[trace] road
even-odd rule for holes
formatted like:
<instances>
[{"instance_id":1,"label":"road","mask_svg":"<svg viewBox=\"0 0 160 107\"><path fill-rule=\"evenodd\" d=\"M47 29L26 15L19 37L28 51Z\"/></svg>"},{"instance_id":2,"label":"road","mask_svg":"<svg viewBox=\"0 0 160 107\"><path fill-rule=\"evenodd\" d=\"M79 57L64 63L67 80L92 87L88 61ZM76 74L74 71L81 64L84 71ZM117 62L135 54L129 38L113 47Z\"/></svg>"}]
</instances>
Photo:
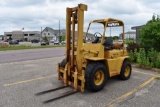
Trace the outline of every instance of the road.
<instances>
[{"instance_id":1,"label":"road","mask_svg":"<svg viewBox=\"0 0 160 107\"><path fill-rule=\"evenodd\" d=\"M18 50L4 51L0 51L0 63L14 62L17 61L31 60L45 58L54 57L63 56L65 52L65 48L63 47L59 48L50 48L36 49L22 50Z\"/></svg>"},{"instance_id":2,"label":"road","mask_svg":"<svg viewBox=\"0 0 160 107\"><path fill-rule=\"evenodd\" d=\"M21 61L19 60L15 62L11 61L0 64L0 107L159 107L160 105L160 88L159 90L160 84L160 79L156 79L155 76L160 76L160 74L146 70L133 67L133 70L131 78L129 80L125 81L120 80L116 77L109 79L108 80L104 89L100 91L95 93L87 91L86 89L84 93L79 92L70 96L45 104L43 104L43 101L53 98L61 93L72 89L68 88L54 92L39 96L36 96L35 93L54 88L63 84L57 79L57 63L61 61L65 56L60 56L52 55L54 56L49 56L39 59L35 58L35 60L25 60ZM62 49L50 49L53 50L57 50L56 54L61 55L64 50ZM8 54L14 51L7 51ZM31 50L26 50L27 52ZM39 50L34 50L37 51Z\"/></svg>"}]
</instances>

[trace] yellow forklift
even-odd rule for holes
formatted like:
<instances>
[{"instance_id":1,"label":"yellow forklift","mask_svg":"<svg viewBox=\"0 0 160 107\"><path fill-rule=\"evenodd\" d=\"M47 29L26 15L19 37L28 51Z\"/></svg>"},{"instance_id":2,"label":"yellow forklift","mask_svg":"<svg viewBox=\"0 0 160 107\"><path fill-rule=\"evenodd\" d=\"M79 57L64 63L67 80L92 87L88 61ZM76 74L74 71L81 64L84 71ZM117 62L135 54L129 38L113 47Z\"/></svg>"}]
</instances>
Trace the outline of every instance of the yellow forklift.
<instances>
[{"instance_id":1,"label":"yellow forklift","mask_svg":"<svg viewBox=\"0 0 160 107\"><path fill-rule=\"evenodd\" d=\"M84 26L84 11L87 11L87 5L83 4L79 4L77 7L69 8L66 9L66 50L65 59L62 60L62 62L58 63L58 79L62 81L64 85L57 88L46 91L40 93L38 94L42 94L64 88L69 86L73 87L73 90L66 92L59 96L50 100L44 102L46 103L60 98L77 92L78 91L84 92L85 88L91 91L95 92L100 91L104 87L106 82L108 78L115 76L119 76L122 80L126 80L130 78L131 72L132 70L131 65L128 60L129 56L128 56L124 46L124 23L120 20L115 19L113 18L109 18L97 20L90 21L87 31L85 36L83 32ZM107 26L108 27L119 27L121 26L122 28L122 37L123 43L114 43L112 39L110 38L105 38L105 34ZM93 41L89 43L86 42L87 34L88 36L88 31L93 23L103 24L103 32L95 32L94 36L95 36ZM99 37L96 35L100 35ZM77 34L74 33L77 32Z\"/></svg>"}]
</instances>

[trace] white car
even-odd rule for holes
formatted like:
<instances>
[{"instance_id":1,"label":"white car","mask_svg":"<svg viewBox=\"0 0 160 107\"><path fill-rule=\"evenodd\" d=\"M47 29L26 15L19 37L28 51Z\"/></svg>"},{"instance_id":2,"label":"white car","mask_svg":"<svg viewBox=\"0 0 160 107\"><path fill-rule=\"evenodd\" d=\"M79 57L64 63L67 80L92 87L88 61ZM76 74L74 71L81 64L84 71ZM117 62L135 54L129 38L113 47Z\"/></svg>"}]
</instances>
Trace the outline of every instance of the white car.
<instances>
[{"instance_id":1,"label":"white car","mask_svg":"<svg viewBox=\"0 0 160 107\"><path fill-rule=\"evenodd\" d=\"M61 42L57 41L54 41L54 44L59 44Z\"/></svg>"},{"instance_id":2,"label":"white car","mask_svg":"<svg viewBox=\"0 0 160 107\"><path fill-rule=\"evenodd\" d=\"M55 40L50 40L50 43L54 43Z\"/></svg>"},{"instance_id":3,"label":"white car","mask_svg":"<svg viewBox=\"0 0 160 107\"><path fill-rule=\"evenodd\" d=\"M62 45L67 43L65 42L67 41L62 41L61 43Z\"/></svg>"}]
</instances>

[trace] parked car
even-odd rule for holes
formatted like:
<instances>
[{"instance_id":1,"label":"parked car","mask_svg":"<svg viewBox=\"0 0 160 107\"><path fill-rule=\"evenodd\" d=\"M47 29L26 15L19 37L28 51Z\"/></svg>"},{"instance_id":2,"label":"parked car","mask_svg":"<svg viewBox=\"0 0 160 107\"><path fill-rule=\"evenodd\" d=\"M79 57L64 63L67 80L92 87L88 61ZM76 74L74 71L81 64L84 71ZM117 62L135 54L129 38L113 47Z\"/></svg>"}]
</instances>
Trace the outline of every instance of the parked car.
<instances>
[{"instance_id":1,"label":"parked car","mask_svg":"<svg viewBox=\"0 0 160 107\"><path fill-rule=\"evenodd\" d=\"M18 40L10 40L9 43L10 45L14 45L19 44Z\"/></svg>"},{"instance_id":2,"label":"parked car","mask_svg":"<svg viewBox=\"0 0 160 107\"><path fill-rule=\"evenodd\" d=\"M59 45L60 42L58 41L54 41L54 44Z\"/></svg>"},{"instance_id":3,"label":"parked car","mask_svg":"<svg viewBox=\"0 0 160 107\"><path fill-rule=\"evenodd\" d=\"M50 40L50 43L54 43L55 40L51 39L53 40Z\"/></svg>"},{"instance_id":4,"label":"parked car","mask_svg":"<svg viewBox=\"0 0 160 107\"><path fill-rule=\"evenodd\" d=\"M23 40L16 40L19 42L23 42Z\"/></svg>"},{"instance_id":5,"label":"parked car","mask_svg":"<svg viewBox=\"0 0 160 107\"><path fill-rule=\"evenodd\" d=\"M39 40L35 39L31 40L32 43L39 43Z\"/></svg>"},{"instance_id":6,"label":"parked car","mask_svg":"<svg viewBox=\"0 0 160 107\"><path fill-rule=\"evenodd\" d=\"M42 41L41 44L41 46L49 45L49 42L47 41Z\"/></svg>"},{"instance_id":7,"label":"parked car","mask_svg":"<svg viewBox=\"0 0 160 107\"><path fill-rule=\"evenodd\" d=\"M5 47L9 46L9 43L8 42L0 41L0 46L5 46Z\"/></svg>"},{"instance_id":8,"label":"parked car","mask_svg":"<svg viewBox=\"0 0 160 107\"><path fill-rule=\"evenodd\" d=\"M62 45L66 44L66 41L62 41L61 43Z\"/></svg>"}]
</instances>

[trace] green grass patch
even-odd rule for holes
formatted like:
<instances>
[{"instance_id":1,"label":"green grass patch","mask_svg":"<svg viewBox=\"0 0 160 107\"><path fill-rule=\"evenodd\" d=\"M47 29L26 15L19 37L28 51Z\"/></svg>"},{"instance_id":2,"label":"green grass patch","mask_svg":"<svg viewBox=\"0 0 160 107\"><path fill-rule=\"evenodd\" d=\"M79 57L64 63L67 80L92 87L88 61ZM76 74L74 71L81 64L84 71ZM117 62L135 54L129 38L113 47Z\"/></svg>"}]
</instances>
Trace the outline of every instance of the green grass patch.
<instances>
[{"instance_id":1,"label":"green grass patch","mask_svg":"<svg viewBox=\"0 0 160 107\"><path fill-rule=\"evenodd\" d=\"M5 46L0 46L0 51L14 50L18 50L29 49L34 49L47 48L61 47L64 47L64 45L48 46L32 46L18 45L11 45L7 47Z\"/></svg>"}]
</instances>

